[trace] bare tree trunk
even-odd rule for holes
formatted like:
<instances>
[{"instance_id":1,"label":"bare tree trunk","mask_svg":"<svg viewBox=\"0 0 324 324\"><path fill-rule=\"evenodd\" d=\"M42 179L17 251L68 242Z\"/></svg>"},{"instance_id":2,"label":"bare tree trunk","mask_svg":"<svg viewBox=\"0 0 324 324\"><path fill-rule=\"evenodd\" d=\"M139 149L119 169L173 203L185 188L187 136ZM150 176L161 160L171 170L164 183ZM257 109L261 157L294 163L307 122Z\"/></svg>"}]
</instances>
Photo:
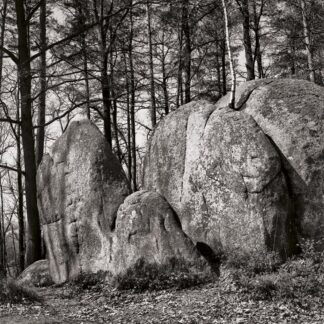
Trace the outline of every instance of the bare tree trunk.
<instances>
[{"instance_id":1,"label":"bare tree trunk","mask_svg":"<svg viewBox=\"0 0 324 324\"><path fill-rule=\"evenodd\" d=\"M227 8L225 1L226 0L222 0L222 3L224 15L225 28L226 38L227 47L229 59L231 78L232 83L231 86L231 92L230 105L229 103L230 108L235 109L235 99L236 81L236 77L235 73L233 60L232 55L230 40L229 27L228 15Z\"/></svg>"},{"instance_id":2,"label":"bare tree trunk","mask_svg":"<svg viewBox=\"0 0 324 324\"><path fill-rule=\"evenodd\" d=\"M32 117L31 80L30 53L28 38L28 23L25 18L25 10L23 1L15 0L17 20L19 61L18 65L19 81L19 85L21 97L21 127L25 169L25 179L26 201L27 210L28 232L27 257L27 266L41 258L41 235L39 217L37 205L36 170L36 165L34 139Z\"/></svg>"},{"instance_id":3,"label":"bare tree trunk","mask_svg":"<svg viewBox=\"0 0 324 324\"><path fill-rule=\"evenodd\" d=\"M86 100L86 113L87 117L90 121L91 118L90 103L90 88L89 83L88 62L88 56L86 38L86 33L84 32L82 33L81 34L81 41L83 60L83 72L85 80ZM81 18L81 24L84 25L85 23L85 16L82 10L82 2L80 2L78 6L79 10L80 20Z\"/></svg>"},{"instance_id":4,"label":"bare tree trunk","mask_svg":"<svg viewBox=\"0 0 324 324\"><path fill-rule=\"evenodd\" d=\"M162 41L162 85L164 97L164 106L165 114L166 116L169 112L169 97L168 90L167 77L165 64L166 64L165 50L164 39L164 32L163 30Z\"/></svg>"},{"instance_id":5,"label":"bare tree trunk","mask_svg":"<svg viewBox=\"0 0 324 324\"><path fill-rule=\"evenodd\" d=\"M149 0L146 1L147 9L147 23L148 33L149 53L149 57L150 77L150 86L151 106L151 121L152 127L153 129L156 124L156 109L155 92L154 71L153 55L152 38L151 17L151 9Z\"/></svg>"},{"instance_id":6,"label":"bare tree trunk","mask_svg":"<svg viewBox=\"0 0 324 324\"><path fill-rule=\"evenodd\" d=\"M102 90L103 104L104 112L103 110L104 122L104 132L106 139L110 146L112 146L111 122L111 111L110 90L109 81L107 67L108 61L107 56L105 52L103 52L101 72L101 82Z\"/></svg>"},{"instance_id":7,"label":"bare tree trunk","mask_svg":"<svg viewBox=\"0 0 324 324\"><path fill-rule=\"evenodd\" d=\"M107 38L106 40L109 24L109 20L104 19L104 1L100 0L99 13L97 6L97 1L93 0L94 6L94 13L98 28L98 39L100 48L101 64L100 68L101 78L101 86L103 102L104 133L106 139L110 146L112 146L111 118L111 112L110 89L108 73L108 59L107 42ZM111 2L110 7L108 14L111 14L113 6Z\"/></svg>"},{"instance_id":8,"label":"bare tree trunk","mask_svg":"<svg viewBox=\"0 0 324 324\"><path fill-rule=\"evenodd\" d=\"M226 68L226 39L224 36L222 47L222 57L221 55L222 63L222 94L223 96L227 94L227 85Z\"/></svg>"},{"instance_id":9,"label":"bare tree trunk","mask_svg":"<svg viewBox=\"0 0 324 324\"><path fill-rule=\"evenodd\" d=\"M91 117L90 102L90 91L89 82L88 63L88 58L87 54L86 41L85 35L83 32L81 36L82 37L82 41L81 39L82 44L83 64L83 71L85 80L86 96L86 113L87 117L90 121Z\"/></svg>"},{"instance_id":10,"label":"bare tree trunk","mask_svg":"<svg viewBox=\"0 0 324 324\"><path fill-rule=\"evenodd\" d=\"M217 83L219 95L220 97L222 94L221 75L220 57L219 42L218 32L216 31L215 49L215 55L216 63Z\"/></svg>"},{"instance_id":11,"label":"bare tree trunk","mask_svg":"<svg viewBox=\"0 0 324 324\"><path fill-rule=\"evenodd\" d=\"M307 55L308 68L309 72L310 81L315 83L315 75L314 62L313 57L311 40L310 31L308 23L305 0L300 0L301 7L302 11L303 29L305 42Z\"/></svg>"},{"instance_id":12,"label":"bare tree trunk","mask_svg":"<svg viewBox=\"0 0 324 324\"><path fill-rule=\"evenodd\" d=\"M136 139L135 116L135 79L133 63L133 14L131 8L130 13L130 28L129 51L129 57L130 79L130 97L131 95L130 104L130 116L131 128L132 146L131 150L132 154L132 188L134 192L137 191L137 183L136 150Z\"/></svg>"},{"instance_id":13,"label":"bare tree trunk","mask_svg":"<svg viewBox=\"0 0 324 324\"><path fill-rule=\"evenodd\" d=\"M21 154L21 140L20 135L21 137L20 125L18 125L17 130L16 138L17 152L17 177L18 199L18 221L19 237L18 241L19 251L19 269L22 273L25 267L25 235L24 212L24 199L23 182L22 177ZM20 120L19 103L19 99L17 102L17 120ZM19 91L18 96L19 98Z\"/></svg>"},{"instance_id":14,"label":"bare tree trunk","mask_svg":"<svg viewBox=\"0 0 324 324\"><path fill-rule=\"evenodd\" d=\"M250 23L249 4L249 0L241 0L241 2L237 0L238 4L239 4L241 13L243 18L243 39L245 54L246 63L247 77L247 81L255 79L254 64L252 49L250 33Z\"/></svg>"},{"instance_id":15,"label":"bare tree trunk","mask_svg":"<svg viewBox=\"0 0 324 324\"><path fill-rule=\"evenodd\" d=\"M122 156L119 139L118 134L118 120L117 113L118 115L117 105L117 101L115 91L114 69L113 58L113 49L111 45L110 50L110 84L112 101L113 115L113 122L114 136L117 154L118 159L121 163L122 159Z\"/></svg>"},{"instance_id":16,"label":"bare tree trunk","mask_svg":"<svg viewBox=\"0 0 324 324\"><path fill-rule=\"evenodd\" d=\"M254 61L256 60L257 64L258 74L258 76L260 79L265 77L264 74L263 68L262 55L260 41L260 21L263 11L264 4L264 0L261 1L261 6L259 14L258 15L256 4L256 0L253 0L253 15L254 25L253 25L255 41L255 56Z\"/></svg>"},{"instance_id":17,"label":"bare tree trunk","mask_svg":"<svg viewBox=\"0 0 324 324\"><path fill-rule=\"evenodd\" d=\"M45 124L46 106L46 90L47 86L46 75L46 48L47 44L46 39L46 0L41 0L40 11L40 46L41 52L40 75L40 94L39 98L38 119L38 123L39 127L37 132L36 143L36 157L37 167L41 163L44 152L45 129L44 124Z\"/></svg>"},{"instance_id":18,"label":"bare tree trunk","mask_svg":"<svg viewBox=\"0 0 324 324\"><path fill-rule=\"evenodd\" d=\"M113 88L113 83L112 83L111 82L112 88L111 92L112 90L113 104L113 120L114 134L116 149L116 154L118 158L119 162L122 162L122 156L119 139L118 134L118 109L117 102ZM113 79L112 81L113 82Z\"/></svg>"},{"instance_id":19,"label":"bare tree trunk","mask_svg":"<svg viewBox=\"0 0 324 324\"><path fill-rule=\"evenodd\" d=\"M178 62L177 82L177 90L176 105L177 109L180 105L183 105L183 82L182 78L183 64L183 58L182 60L183 52L183 32L182 27L179 27L178 33L179 43Z\"/></svg>"},{"instance_id":20,"label":"bare tree trunk","mask_svg":"<svg viewBox=\"0 0 324 324\"><path fill-rule=\"evenodd\" d=\"M132 164L131 135L131 120L130 113L131 115L130 108L130 94L129 77L127 59L125 54L124 61L125 59L125 77L126 81L127 103L127 161L128 175L129 181L132 185Z\"/></svg>"},{"instance_id":21,"label":"bare tree trunk","mask_svg":"<svg viewBox=\"0 0 324 324\"><path fill-rule=\"evenodd\" d=\"M4 213L4 206L3 191L2 178L2 174L0 174L0 197L1 201L0 230L0 278L5 278L6 276L6 248L5 239L6 241L5 234Z\"/></svg>"},{"instance_id":22,"label":"bare tree trunk","mask_svg":"<svg viewBox=\"0 0 324 324\"><path fill-rule=\"evenodd\" d=\"M0 42L0 95L1 97L2 83L2 79L3 61L3 53L2 49L4 45L4 39L6 26L7 8L7 0L3 0L3 4L1 21L1 25Z\"/></svg>"},{"instance_id":23,"label":"bare tree trunk","mask_svg":"<svg viewBox=\"0 0 324 324\"><path fill-rule=\"evenodd\" d=\"M189 21L189 10L190 0L183 0L182 9L182 27L184 35L184 50L183 57L184 69L185 79L184 83L185 87L184 91L185 93L185 103L187 103L191 101L191 50L192 52L191 45L191 37Z\"/></svg>"},{"instance_id":24,"label":"bare tree trunk","mask_svg":"<svg viewBox=\"0 0 324 324\"><path fill-rule=\"evenodd\" d=\"M14 228L11 222L10 226L11 232L12 244L14 252L15 267L14 276L18 275L17 274L17 270L19 269L19 266L17 260L17 254L15 242L15 235ZM8 270L9 272L9 268L8 266Z\"/></svg>"},{"instance_id":25,"label":"bare tree trunk","mask_svg":"<svg viewBox=\"0 0 324 324\"><path fill-rule=\"evenodd\" d=\"M84 115L86 115L89 120L91 119L90 94L89 82L88 63L88 57L86 37L86 32L81 32L80 36L81 50L83 61L83 70L82 72L84 76L85 84L85 89L86 103L85 108ZM75 4L77 11L78 17L78 28L82 29L86 23L86 19L88 4L86 4L80 0L75 0Z\"/></svg>"},{"instance_id":26,"label":"bare tree trunk","mask_svg":"<svg viewBox=\"0 0 324 324\"><path fill-rule=\"evenodd\" d=\"M292 44L290 45L291 53L290 67L291 71L291 75L293 78L296 74L296 64L295 60L296 54L295 42L296 41L292 40Z\"/></svg>"}]
</instances>

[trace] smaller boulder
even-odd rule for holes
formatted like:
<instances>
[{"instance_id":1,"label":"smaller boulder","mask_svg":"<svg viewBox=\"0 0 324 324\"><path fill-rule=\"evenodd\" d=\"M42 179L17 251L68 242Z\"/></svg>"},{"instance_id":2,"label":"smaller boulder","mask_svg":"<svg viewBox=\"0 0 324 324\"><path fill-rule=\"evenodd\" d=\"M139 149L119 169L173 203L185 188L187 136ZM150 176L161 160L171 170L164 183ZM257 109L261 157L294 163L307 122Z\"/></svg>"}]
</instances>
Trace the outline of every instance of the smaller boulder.
<instances>
[{"instance_id":1,"label":"smaller boulder","mask_svg":"<svg viewBox=\"0 0 324 324\"><path fill-rule=\"evenodd\" d=\"M176 260L190 264L200 266L206 262L204 260L189 237L182 230L181 225L176 214L166 200L156 192L144 191L138 191L127 197L123 204L119 208L117 215L116 225L112 256L112 272L115 274L120 274L125 272L134 266L138 261L144 261L149 264L155 264L160 265L169 264L169 260Z\"/></svg>"},{"instance_id":2,"label":"smaller boulder","mask_svg":"<svg viewBox=\"0 0 324 324\"><path fill-rule=\"evenodd\" d=\"M50 275L49 269L49 265L48 260L38 260L25 269L17 278L17 282L25 286L34 286L39 287L44 286L48 286L53 284L53 281Z\"/></svg>"}]
</instances>

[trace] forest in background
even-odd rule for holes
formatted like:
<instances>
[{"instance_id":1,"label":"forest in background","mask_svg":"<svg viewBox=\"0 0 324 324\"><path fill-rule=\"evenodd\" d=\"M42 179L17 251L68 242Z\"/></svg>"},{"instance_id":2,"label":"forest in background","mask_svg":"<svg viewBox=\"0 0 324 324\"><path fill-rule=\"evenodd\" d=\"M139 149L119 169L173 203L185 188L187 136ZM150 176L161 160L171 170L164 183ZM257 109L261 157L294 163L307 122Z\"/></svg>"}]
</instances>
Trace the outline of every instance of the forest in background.
<instances>
[{"instance_id":1,"label":"forest in background","mask_svg":"<svg viewBox=\"0 0 324 324\"><path fill-rule=\"evenodd\" d=\"M98 125L124 168L134 192L141 187L141 167L146 141L157 122L181 105L197 99L216 100L231 90L235 79L239 82L261 78L301 78L323 85L324 55L324 5L322 0L95 0L88 1L74 0L57 1L48 0L2 0L0 7L0 253L0 275L15 276L29 264L43 257L40 223L37 207L36 177L37 167L53 141L62 134L74 116L81 113Z\"/></svg>"}]
</instances>

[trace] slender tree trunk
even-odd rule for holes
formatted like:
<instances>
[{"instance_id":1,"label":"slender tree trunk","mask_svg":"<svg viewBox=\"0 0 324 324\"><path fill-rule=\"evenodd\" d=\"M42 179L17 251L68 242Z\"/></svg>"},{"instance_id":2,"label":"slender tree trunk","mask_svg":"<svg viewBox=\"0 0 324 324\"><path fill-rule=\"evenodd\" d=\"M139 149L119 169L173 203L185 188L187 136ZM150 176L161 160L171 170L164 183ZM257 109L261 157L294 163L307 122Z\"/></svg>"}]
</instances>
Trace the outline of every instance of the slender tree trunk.
<instances>
[{"instance_id":1,"label":"slender tree trunk","mask_svg":"<svg viewBox=\"0 0 324 324\"><path fill-rule=\"evenodd\" d=\"M83 70L82 72L84 76L85 84L85 93L86 99L85 97L86 103L84 112L84 116L85 114L89 120L91 119L90 94L89 80L88 65L88 54L87 49L86 32L82 32L80 35L81 50L83 61ZM87 6L89 5L84 3L83 4L82 0L75 0L75 4L78 12L78 26L79 28L83 28L86 22Z\"/></svg>"},{"instance_id":2,"label":"slender tree trunk","mask_svg":"<svg viewBox=\"0 0 324 324\"><path fill-rule=\"evenodd\" d=\"M18 273L19 266L17 260L17 254L15 242L15 235L14 228L12 224L10 224L11 234L12 244L14 252L15 269L13 273L14 276L17 276L18 275L17 271ZM8 272L10 271L8 266Z\"/></svg>"},{"instance_id":3,"label":"slender tree trunk","mask_svg":"<svg viewBox=\"0 0 324 324\"><path fill-rule=\"evenodd\" d=\"M15 0L17 19L18 41L19 63L18 61L19 84L21 99L21 123L22 141L24 157L25 173L26 204L27 208L28 233L27 254L27 266L41 258L41 235L39 217L37 205L36 171L36 164L34 140L32 117L31 81L30 52L28 41L28 23L25 19L25 10L23 1L19 0Z\"/></svg>"},{"instance_id":4,"label":"slender tree trunk","mask_svg":"<svg viewBox=\"0 0 324 324\"><path fill-rule=\"evenodd\" d=\"M117 101L115 91L114 74L113 53L113 49L111 46L110 55L110 84L112 101L113 115L113 119L114 137L118 159L121 163L122 159L122 154L120 146L119 138L118 133L118 118Z\"/></svg>"},{"instance_id":5,"label":"slender tree trunk","mask_svg":"<svg viewBox=\"0 0 324 324\"><path fill-rule=\"evenodd\" d=\"M4 39L6 26L7 8L7 0L3 0L2 16L1 23L0 44L0 95L1 97L2 83L2 79L3 61L3 53L2 49L4 45Z\"/></svg>"},{"instance_id":6,"label":"slender tree trunk","mask_svg":"<svg viewBox=\"0 0 324 324\"><path fill-rule=\"evenodd\" d=\"M111 122L111 109L110 92L110 88L108 75L107 66L107 57L103 57L103 65L101 71L101 80L102 92L104 111L103 110L104 122L104 133L107 141L112 148L112 143ZM106 56L105 52L103 55Z\"/></svg>"},{"instance_id":7,"label":"slender tree trunk","mask_svg":"<svg viewBox=\"0 0 324 324\"><path fill-rule=\"evenodd\" d=\"M231 87L231 92L230 105L229 103L230 108L235 109L235 101L236 81L236 77L235 73L233 60L232 55L229 30L229 25L227 7L225 1L226 0L222 0L222 4L223 8L224 16L225 27L226 39L228 54L230 67L231 79L232 82Z\"/></svg>"},{"instance_id":8,"label":"slender tree trunk","mask_svg":"<svg viewBox=\"0 0 324 324\"><path fill-rule=\"evenodd\" d=\"M88 63L87 47L86 42L86 37L84 33L82 33L81 37L83 38L81 39L82 45L83 65L83 72L85 80L86 100L86 114L88 119L90 120L91 118L90 98L90 89L89 82Z\"/></svg>"},{"instance_id":9,"label":"slender tree trunk","mask_svg":"<svg viewBox=\"0 0 324 324\"><path fill-rule=\"evenodd\" d=\"M129 51L129 57L130 79L130 116L131 128L132 146L131 150L132 154L132 188L134 192L137 191L137 183L136 150L136 139L135 116L135 79L133 61L133 32L134 34L133 27L133 14L131 8L130 13L130 28Z\"/></svg>"},{"instance_id":10,"label":"slender tree trunk","mask_svg":"<svg viewBox=\"0 0 324 324\"><path fill-rule=\"evenodd\" d=\"M184 71L185 78L184 82L185 90L184 88L185 96L185 103L187 103L191 101L191 50L192 52L191 45L191 35L189 21L189 10L190 0L183 0L182 9L182 27L184 35L184 51L183 55Z\"/></svg>"},{"instance_id":11,"label":"slender tree trunk","mask_svg":"<svg viewBox=\"0 0 324 324\"><path fill-rule=\"evenodd\" d=\"M5 256L6 252L5 236L4 227L4 204L3 193L2 178L2 174L0 174L0 197L1 201L0 230L0 279L6 277L6 258Z\"/></svg>"},{"instance_id":12,"label":"slender tree trunk","mask_svg":"<svg viewBox=\"0 0 324 324\"><path fill-rule=\"evenodd\" d=\"M179 27L178 30L179 45L178 60L177 82L177 90L176 105L177 109L180 105L183 105L183 82L182 78L183 64L183 32L182 27Z\"/></svg>"},{"instance_id":13,"label":"slender tree trunk","mask_svg":"<svg viewBox=\"0 0 324 324\"><path fill-rule=\"evenodd\" d=\"M18 224L19 235L18 236L19 258L19 269L21 273L25 268L25 235L24 212L24 194L22 174L22 168L21 145L21 127L19 123L15 132L14 133L16 139L17 155L16 163L17 171L18 202L17 210ZM16 120L20 120L20 94L17 90L16 100L17 104L16 111ZM19 89L19 75L17 76L18 84Z\"/></svg>"},{"instance_id":14,"label":"slender tree trunk","mask_svg":"<svg viewBox=\"0 0 324 324\"><path fill-rule=\"evenodd\" d=\"M125 70L126 88L127 98L126 96L127 102L127 161L128 175L129 181L132 185L132 163L131 134L131 125L130 98L130 94L129 77L127 59L125 54L124 58L125 62Z\"/></svg>"},{"instance_id":15,"label":"slender tree trunk","mask_svg":"<svg viewBox=\"0 0 324 324\"><path fill-rule=\"evenodd\" d=\"M18 196L18 217L19 239L19 261L20 271L23 271L25 267L25 236L24 215L23 206L24 202L23 199L24 195L23 191L21 161L21 156L20 149L21 151L20 141L16 144L18 145L17 150L17 168L18 172L17 176ZM20 130L19 133L20 135Z\"/></svg>"},{"instance_id":16,"label":"slender tree trunk","mask_svg":"<svg viewBox=\"0 0 324 324\"><path fill-rule=\"evenodd\" d=\"M146 1L147 9L147 21L148 35L149 55L149 59L150 79L150 86L151 106L151 121L152 127L153 129L156 124L156 110L155 91L154 72L153 53L152 38L151 17L151 9L149 0Z\"/></svg>"},{"instance_id":17,"label":"slender tree trunk","mask_svg":"<svg viewBox=\"0 0 324 324\"><path fill-rule=\"evenodd\" d=\"M104 20L104 1L100 0L100 4L99 8L100 14L98 11L97 4L96 0L93 0L95 18L97 23L98 29L98 39L100 50L101 61L100 62L101 83L101 87L103 102L104 133L107 141L112 148L111 116L111 112L110 89L108 73L108 63L107 40L107 35L109 24L108 18ZM111 3L109 13L112 9L112 4Z\"/></svg>"},{"instance_id":18,"label":"slender tree trunk","mask_svg":"<svg viewBox=\"0 0 324 324\"><path fill-rule=\"evenodd\" d=\"M260 45L260 38L258 29L256 29L255 32L255 42L256 50L255 48L256 54L256 59L257 63L258 75L259 79L261 79L265 77L264 75L263 66L262 55Z\"/></svg>"},{"instance_id":19,"label":"slender tree trunk","mask_svg":"<svg viewBox=\"0 0 324 324\"><path fill-rule=\"evenodd\" d=\"M17 130L16 138L17 152L17 177L18 199L18 221L19 237L18 241L19 251L19 269L21 273L24 270L25 266L25 235L24 212L24 200L23 181L22 176L21 153L21 134L20 125L18 125ZM17 120L20 120L20 114L19 99L17 102ZM19 97L19 91L18 93L18 99Z\"/></svg>"},{"instance_id":20,"label":"slender tree trunk","mask_svg":"<svg viewBox=\"0 0 324 324\"><path fill-rule=\"evenodd\" d=\"M40 94L39 98L38 119L38 123L39 127L37 132L36 143L36 157L37 167L41 163L44 152L45 130L44 123L45 125L46 105L46 90L47 86L46 77L46 48L47 44L46 39L46 0L41 0L40 13L40 46L41 52L40 75Z\"/></svg>"},{"instance_id":21,"label":"slender tree trunk","mask_svg":"<svg viewBox=\"0 0 324 324\"><path fill-rule=\"evenodd\" d=\"M265 0L262 1L261 6L262 6L259 14L258 16L256 4L256 0L253 0L253 11L254 25L253 30L254 28L255 46L255 57L254 62L256 59L257 64L258 74L258 76L260 79L265 77L264 74L263 68L262 55L260 41L260 19L263 11L264 1Z\"/></svg>"},{"instance_id":22,"label":"slender tree trunk","mask_svg":"<svg viewBox=\"0 0 324 324\"><path fill-rule=\"evenodd\" d=\"M112 89L113 103L113 123L115 139L116 149L116 154L118 158L119 162L122 162L122 154L120 146L120 143L118 135L118 110L117 101L114 97L114 91L112 87Z\"/></svg>"},{"instance_id":23,"label":"slender tree trunk","mask_svg":"<svg viewBox=\"0 0 324 324\"><path fill-rule=\"evenodd\" d=\"M250 23L249 4L249 0L240 0L242 1L237 1L240 7L240 9L243 19L243 39L245 54L246 63L247 77L247 81L255 79L254 63L253 56L251 41L250 30Z\"/></svg>"},{"instance_id":24,"label":"slender tree trunk","mask_svg":"<svg viewBox=\"0 0 324 324\"><path fill-rule=\"evenodd\" d=\"M221 76L221 70L220 59L219 42L218 36L216 31L215 52L216 66L217 79L217 83L219 95L220 96L222 95L222 91Z\"/></svg>"},{"instance_id":25,"label":"slender tree trunk","mask_svg":"<svg viewBox=\"0 0 324 324\"><path fill-rule=\"evenodd\" d=\"M300 1L302 12L303 27L304 37L307 55L308 68L309 72L310 81L315 83L315 73L313 56L312 49L311 38L310 31L308 23L307 15L306 6L305 0L300 0Z\"/></svg>"},{"instance_id":26,"label":"slender tree trunk","mask_svg":"<svg viewBox=\"0 0 324 324\"><path fill-rule=\"evenodd\" d=\"M221 59L222 63L222 94L223 96L227 94L227 84L226 67L226 38L224 34L224 37L222 47Z\"/></svg>"},{"instance_id":27,"label":"slender tree trunk","mask_svg":"<svg viewBox=\"0 0 324 324\"><path fill-rule=\"evenodd\" d=\"M295 61L296 53L295 42L296 41L292 40L292 43L290 47L291 49L291 58L290 63L291 75L293 78L296 74L296 66Z\"/></svg>"},{"instance_id":28,"label":"slender tree trunk","mask_svg":"<svg viewBox=\"0 0 324 324\"><path fill-rule=\"evenodd\" d=\"M168 90L167 77L165 64L166 64L165 50L164 39L164 32L163 30L162 41L162 85L164 97L164 106L165 114L166 116L169 112L169 97Z\"/></svg>"}]
</instances>

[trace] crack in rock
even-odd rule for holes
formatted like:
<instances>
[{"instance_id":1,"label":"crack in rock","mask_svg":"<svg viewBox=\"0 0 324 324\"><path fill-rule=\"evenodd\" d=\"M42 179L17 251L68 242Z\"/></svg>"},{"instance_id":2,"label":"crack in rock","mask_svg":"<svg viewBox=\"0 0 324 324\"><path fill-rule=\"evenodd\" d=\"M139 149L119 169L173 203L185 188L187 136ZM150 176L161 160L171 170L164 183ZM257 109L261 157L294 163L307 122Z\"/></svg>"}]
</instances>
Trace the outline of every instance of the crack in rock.
<instances>
[{"instance_id":1,"label":"crack in rock","mask_svg":"<svg viewBox=\"0 0 324 324\"><path fill-rule=\"evenodd\" d=\"M268 85L274 82L273 80L271 81L263 83L265 84L258 85L256 86L245 95L243 100L240 105L236 108L233 110L237 111L241 111L244 107L254 92L259 88L265 85ZM238 100L238 104L240 102L241 98Z\"/></svg>"}]
</instances>

